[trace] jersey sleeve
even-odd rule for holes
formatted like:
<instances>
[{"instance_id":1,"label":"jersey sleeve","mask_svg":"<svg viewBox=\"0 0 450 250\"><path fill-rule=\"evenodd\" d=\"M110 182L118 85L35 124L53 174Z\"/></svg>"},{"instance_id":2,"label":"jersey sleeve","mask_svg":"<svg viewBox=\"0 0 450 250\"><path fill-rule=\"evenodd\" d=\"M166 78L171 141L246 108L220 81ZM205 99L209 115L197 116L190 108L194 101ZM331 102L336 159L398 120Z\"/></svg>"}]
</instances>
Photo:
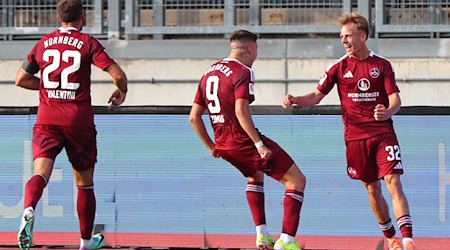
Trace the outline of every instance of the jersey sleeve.
<instances>
[{"instance_id":1,"label":"jersey sleeve","mask_svg":"<svg viewBox=\"0 0 450 250\"><path fill-rule=\"evenodd\" d=\"M33 75L37 73L40 69L39 70L39 66L36 60L36 49L38 45L38 43L37 43L30 52L27 56L27 60L23 63L22 68L24 71L28 73Z\"/></svg>"},{"instance_id":2,"label":"jersey sleeve","mask_svg":"<svg viewBox=\"0 0 450 250\"><path fill-rule=\"evenodd\" d=\"M206 107L206 105L203 93L201 86L201 85L203 81L203 77L199 84L197 90L196 94L194 98L194 100L193 102L200 105L204 107Z\"/></svg>"},{"instance_id":3,"label":"jersey sleeve","mask_svg":"<svg viewBox=\"0 0 450 250\"><path fill-rule=\"evenodd\" d=\"M250 103L254 101L255 100L254 93L254 81L252 75L252 70L248 69L250 70L244 70L242 75L238 78L234 87L235 91L234 90L235 100L240 99L245 99L249 100Z\"/></svg>"},{"instance_id":4,"label":"jersey sleeve","mask_svg":"<svg viewBox=\"0 0 450 250\"><path fill-rule=\"evenodd\" d=\"M395 79L395 74L392 66L390 62L388 61L385 62L384 75L384 82L386 91L388 95L398 92L400 92L398 85Z\"/></svg>"},{"instance_id":5,"label":"jersey sleeve","mask_svg":"<svg viewBox=\"0 0 450 250\"><path fill-rule=\"evenodd\" d=\"M115 64L115 62L108 54L105 49L97 39L93 37L90 37L90 52L93 64L103 70L104 70L108 67L113 64Z\"/></svg>"},{"instance_id":6,"label":"jersey sleeve","mask_svg":"<svg viewBox=\"0 0 450 250\"><path fill-rule=\"evenodd\" d=\"M320 92L326 95L327 94L333 89L334 85L337 81L337 73L336 75L337 69L337 65L335 64L334 66L330 67L328 67L322 76L318 83L317 88Z\"/></svg>"}]
</instances>

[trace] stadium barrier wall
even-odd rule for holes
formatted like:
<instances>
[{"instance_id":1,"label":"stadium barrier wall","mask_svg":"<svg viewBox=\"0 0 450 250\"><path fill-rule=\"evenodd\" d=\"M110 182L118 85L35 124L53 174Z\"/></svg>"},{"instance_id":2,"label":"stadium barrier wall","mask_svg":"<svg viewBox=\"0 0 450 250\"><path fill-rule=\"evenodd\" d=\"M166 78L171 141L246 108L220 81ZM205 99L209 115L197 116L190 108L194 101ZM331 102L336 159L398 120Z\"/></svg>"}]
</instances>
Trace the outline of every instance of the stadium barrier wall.
<instances>
[{"instance_id":1,"label":"stadium barrier wall","mask_svg":"<svg viewBox=\"0 0 450 250\"><path fill-rule=\"evenodd\" d=\"M156 40L122 41L102 41L110 55L116 59L127 75L129 86L125 105L137 106L170 105L191 105L198 85L198 80L212 63L227 56L229 52L229 41L225 39L208 39L182 40L174 39L161 41ZM258 58L253 65L256 79L255 91L256 99L254 105L280 105L283 97L288 93L298 95L309 92L316 88L319 80L328 65L345 54L337 35L335 39L260 39L258 43L259 49ZM408 106L424 105L435 106L450 106L450 39L412 39L369 39L368 46L376 52L390 60L394 68L402 99L402 104ZM17 87L14 83L16 73L36 41L9 41L0 43L2 50L0 54L0 106L21 106L25 107L38 105L38 92ZM101 106L105 105L114 88L109 75L92 66L92 104ZM335 87L330 94L320 104L339 105L339 100Z\"/></svg>"},{"instance_id":2,"label":"stadium barrier wall","mask_svg":"<svg viewBox=\"0 0 450 250\"><path fill-rule=\"evenodd\" d=\"M95 107L95 120L98 133L98 161L95 172L95 189L97 201L96 231L104 232L107 238L107 245L113 247L139 247L254 248L254 229L245 196L246 179L224 160L212 158L193 131L188 121L189 106L151 106L145 107L122 107L110 112L104 107ZM253 106L254 120L260 131L280 144L295 160L308 180L297 239L306 249L382 249L384 243L382 235L368 204L366 193L361 183L349 179L346 174L345 148L339 106L319 106L312 108L292 108L284 110L277 106ZM402 151L402 157L405 173L402 177L404 189L409 200L418 250L435 250L450 245L449 227L450 169L449 165L450 125L450 107L403 107L393 119ZM32 176L32 161L31 140L36 111L36 107L2 107L0 111L0 168L0 246L14 246L23 206L24 184ZM76 206L76 187L64 150L56 160L52 177L36 210L35 237L35 245L78 245L79 239ZM265 190L268 227L275 236L281 231L283 186L272 179L266 178ZM383 187L388 203L392 207L387 190Z\"/></svg>"}]
</instances>

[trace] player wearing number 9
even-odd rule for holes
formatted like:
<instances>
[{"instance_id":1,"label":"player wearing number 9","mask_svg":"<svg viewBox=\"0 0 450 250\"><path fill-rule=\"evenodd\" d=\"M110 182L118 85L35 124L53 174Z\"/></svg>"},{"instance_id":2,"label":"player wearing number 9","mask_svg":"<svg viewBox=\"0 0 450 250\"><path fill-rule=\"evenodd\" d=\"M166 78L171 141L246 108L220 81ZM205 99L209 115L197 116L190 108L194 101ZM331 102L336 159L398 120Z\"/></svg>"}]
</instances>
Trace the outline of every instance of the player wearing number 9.
<instances>
[{"instance_id":1,"label":"player wearing number 9","mask_svg":"<svg viewBox=\"0 0 450 250\"><path fill-rule=\"evenodd\" d=\"M75 181L78 188L77 209L80 226L81 249L97 249L105 242L102 235L92 235L96 206L95 197L93 189L93 174L97 156L96 133L93 108L91 104L91 68L92 64L109 73L116 88L108 101L111 107L118 106L124 102L127 91L127 77L118 64L110 57L97 39L81 32L85 18L81 0L59 0L57 10L57 17L62 26L55 31L42 37L34 46L16 76L16 85L30 90L39 90L39 104L36 122L33 129L32 145L34 162L34 174L25 187L24 213L18 236L18 244L21 249L28 249L32 244L32 231L34 219L34 210L50 177L56 156L65 148L74 173ZM40 78L34 75L39 72Z\"/></svg>"},{"instance_id":2,"label":"player wearing number 9","mask_svg":"<svg viewBox=\"0 0 450 250\"><path fill-rule=\"evenodd\" d=\"M306 179L292 159L279 145L262 134L255 128L251 114L249 104L254 101L254 73L251 67L257 56L257 35L245 30L239 30L232 33L230 37L230 56L211 65L201 78L190 114L190 122L193 128L213 157L220 157L227 161L249 179L246 188L247 198L256 229L257 238L256 243L258 249L272 249L275 242L270 234L266 223L264 197L264 174L274 178L285 186L283 228L279 239L275 245L275 249L282 249L287 246L291 249L299 249L294 239L298 226ZM214 143L207 132L201 117L207 109L214 132Z\"/></svg>"}]
</instances>

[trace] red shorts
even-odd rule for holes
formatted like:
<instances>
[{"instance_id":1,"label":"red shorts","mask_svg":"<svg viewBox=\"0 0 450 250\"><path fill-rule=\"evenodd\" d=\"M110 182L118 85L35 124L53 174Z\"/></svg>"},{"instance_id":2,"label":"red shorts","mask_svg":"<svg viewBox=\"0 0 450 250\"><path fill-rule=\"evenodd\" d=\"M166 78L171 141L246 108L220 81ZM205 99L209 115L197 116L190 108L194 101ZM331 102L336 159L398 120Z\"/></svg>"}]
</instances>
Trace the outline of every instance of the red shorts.
<instances>
[{"instance_id":1,"label":"red shorts","mask_svg":"<svg viewBox=\"0 0 450 250\"><path fill-rule=\"evenodd\" d=\"M96 162L97 153L96 136L96 132L95 128L89 127L78 127L66 126L48 125L36 124L33 129L32 150L33 148L33 159L40 158L40 157L49 158L55 160L57 155L65 148L69 160L76 171L81 171L93 168Z\"/></svg>"},{"instance_id":2,"label":"red shorts","mask_svg":"<svg viewBox=\"0 0 450 250\"><path fill-rule=\"evenodd\" d=\"M346 142L347 173L351 179L358 179L364 182L369 183L382 179L385 175L392 174L403 174L403 171L399 146L398 141L394 132L391 132L378 135L367 139L350 141Z\"/></svg>"},{"instance_id":3,"label":"red shorts","mask_svg":"<svg viewBox=\"0 0 450 250\"><path fill-rule=\"evenodd\" d=\"M247 147L237 150L217 150L220 156L234 166L246 177L253 176L258 170L263 172L267 175L277 180L280 180L292 165L294 162L292 158L276 143L265 136L261 136L261 139L266 147L268 147L272 152L272 157L268 160L263 160L255 147Z\"/></svg>"}]
</instances>

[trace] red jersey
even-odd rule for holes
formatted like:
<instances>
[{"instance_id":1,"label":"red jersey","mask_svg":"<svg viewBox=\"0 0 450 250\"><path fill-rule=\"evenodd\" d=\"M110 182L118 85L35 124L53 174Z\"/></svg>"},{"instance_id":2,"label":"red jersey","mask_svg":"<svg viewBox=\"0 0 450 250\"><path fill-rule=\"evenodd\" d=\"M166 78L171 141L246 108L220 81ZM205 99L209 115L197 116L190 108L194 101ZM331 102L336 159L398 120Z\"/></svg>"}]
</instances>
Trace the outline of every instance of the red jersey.
<instances>
[{"instance_id":1,"label":"red jersey","mask_svg":"<svg viewBox=\"0 0 450 250\"><path fill-rule=\"evenodd\" d=\"M40 69L39 104L36 124L62 125L65 126L94 126L93 115L94 117L93 109L91 103L90 89L91 83L90 77L91 73L91 63L104 70L116 62L108 56L104 48L97 39L87 34L81 33L75 28L61 28L51 33L46 35L38 41L32 50L28 55L28 62L32 65L36 72L27 72L35 75Z\"/></svg>"},{"instance_id":2,"label":"red jersey","mask_svg":"<svg viewBox=\"0 0 450 250\"><path fill-rule=\"evenodd\" d=\"M210 66L201 79L197 91L194 102L204 107L208 110L209 116L214 132L216 149L227 150L232 150L244 147L254 147L253 142L241 126L235 114L235 101L238 99L247 99L250 103L254 101L254 73L252 69L234 59L226 58Z\"/></svg>"},{"instance_id":3,"label":"red jersey","mask_svg":"<svg viewBox=\"0 0 450 250\"><path fill-rule=\"evenodd\" d=\"M399 91L392 66L389 61L371 51L368 58L361 61L352 57L344 56L329 65L321 79L317 88L321 93L328 94L336 83L338 88L338 92L341 103L342 117L345 129L344 133L346 141L363 139L384 133L394 131L392 119L384 121L376 121L374 117L374 109L377 104L384 104L387 108L389 105L388 95Z\"/></svg>"}]
</instances>

